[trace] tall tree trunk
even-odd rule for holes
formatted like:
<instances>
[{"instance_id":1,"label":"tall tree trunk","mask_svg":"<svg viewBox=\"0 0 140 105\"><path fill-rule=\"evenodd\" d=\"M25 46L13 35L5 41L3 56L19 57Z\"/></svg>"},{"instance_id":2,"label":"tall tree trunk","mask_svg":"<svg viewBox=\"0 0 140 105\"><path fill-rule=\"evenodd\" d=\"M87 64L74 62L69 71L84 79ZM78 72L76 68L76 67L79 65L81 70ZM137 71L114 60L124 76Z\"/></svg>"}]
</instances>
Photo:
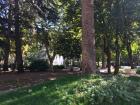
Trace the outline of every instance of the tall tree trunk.
<instances>
[{"instance_id":1,"label":"tall tree trunk","mask_svg":"<svg viewBox=\"0 0 140 105\"><path fill-rule=\"evenodd\" d=\"M99 69L100 65L100 60L98 56L97 61L97 66Z\"/></svg>"},{"instance_id":2,"label":"tall tree trunk","mask_svg":"<svg viewBox=\"0 0 140 105\"><path fill-rule=\"evenodd\" d=\"M53 69L53 63L54 59L52 57L50 60L49 58L50 65L49 63L51 71L55 71Z\"/></svg>"},{"instance_id":3,"label":"tall tree trunk","mask_svg":"<svg viewBox=\"0 0 140 105\"><path fill-rule=\"evenodd\" d=\"M128 55L128 65L131 66L131 69L134 69L133 59L132 52L131 43L129 34L124 33L124 40L126 48Z\"/></svg>"},{"instance_id":4,"label":"tall tree trunk","mask_svg":"<svg viewBox=\"0 0 140 105\"><path fill-rule=\"evenodd\" d=\"M129 26L128 22L127 21L127 17L124 16L126 16L125 12L126 14L125 9L124 5L123 5L122 9L121 13L122 12L121 16L122 14L122 21L124 25L124 30L125 30L124 33L124 43L125 43L128 54L128 62L131 67L131 69L134 69L133 59L132 52L131 43L131 39L129 35L129 31L130 32L128 28L126 27L125 26ZM126 31L127 31L127 32L126 33Z\"/></svg>"},{"instance_id":5,"label":"tall tree trunk","mask_svg":"<svg viewBox=\"0 0 140 105\"><path fill-rule=\"evenodd\" d=\"M115 44L116 48L116 54L115 65L115 69L114 73L115 75L118 74L119 70L120 62L120 52L119 41L119 37L117 33L116 35L116 40Z\"/></svg>"},{"instance_id":6,"label":"tall tree trunk","mask_svg":"<svg viewBox=\"0 0 140 105\"><path fill-rule=\"evenodd\" d=\"M53 69L53 62L55 58L56 54L54 52L52 56L51 57L48 47L49 49L49 44L48 39L44 38L47 39L43 42L45 45L46 51L48 58L49 62L48 60L49 64L49 67L51 71L55 71Z\"/></svg>"},{"instance_id":7,"label":"tall tree trunk","mask_svg":"<svg viewBox=\"0 0 140 105\"><path fill-rule=\"evenodd\" d=\"M11 1L9 0L9 7L8 20L8 33L6 33L7 37L6 35L6 43L7 43L4 50L4 62L3 69L4 71L8 71L8 64L10 49L10 41L9 37L11 33L11 23L12 19L10 18L12 18L11 9ZM5 29L5 31L6 31L6 30Z\"/></svg>"},{"instance_id":8,"label":"tall tree trunk","mask_svg":"<svg viewBox=\"0 0 140 105\"><path fill-rule=\"evenodd\" d=\"M10 41L8 37L6 39L6 43L7 43L4 49L4 60L3 71L8 71L8 62L9 58L10 46Z\"/></svg>"},{"instance_id":9,"label":"tall tree trunk","mask_svg":"<svg viewBox=\"0 0 140 105\"><path fill-rule=\"evenodd\" d=\"M8 71L8 64L9 54L7 48L6 48L4 52L4 60L3 71Z\"/></svg>"},{"instance_id":10,"label":"tall tree trunk","mask_svg":"<svg viewBox=\"0 0 140 105\"><path fill-rule=\"evenodd\" d=\"M128 62L131 67L131 69L134 69L133 59L132 55L132 51L131 44L127 39L127 44L126 44L128 55Z\"/></svg>"},{"instance_id":11,"label":"tall tree trunk","mask_svg":"<svg viewBox=\"0 0 140 105\"><path fill-rule=\"evenodd\" d=\"M20 19L19 14L19 0L15 0L15 39L16 53L16 67L18 71L19 72L23 72L23 65L22 50L22 38L20 32L20 26L19 17Z\"/></svg>"},{"instance_id":12,"label":"tall tree trunk","mask_svg":"<svg viewBox=\"0 0 140 105\"><path fill-rule=\"evenodd\" d=\"M44 37L44 39L42 41L45 46L46 50L46 53L48 57L49 68L51 71L55 71L53 69L53 62L55 58L56 54L55 52L51 52L53 53L51 56L49 49L49 39L48 36L49 34L46 30L46 33L44 29L42 25L42 30Z\"/></svg>"},{"instance_id":13,"label":"tall tree trunk","mask_svg":"<svg viewBox=\"0 0 140 105\"><path fill-rule=\"evenodd\" d=\"M102 51L102 69L106 68L105 59L106 47L107 43L106 42L106 36L104 34L103 38L103 42Z\"/></svg>"},{"instance_id":14,"label":"tall tree trunk","mask_svg":"<svg viewBox=\"0 0 140 105\"><path fill-rule=\"evenodd\" d=\"M107 57L107 66L108 72L110 75L111 71L111 56L110 43L110 35L109 37L106 33L104 36L104 51Z\"/></svg>"},{"instance_id":15,"label":"tall tree trunk","mask_svg":"<svg viewBox=\"0 0 140 105\"><path fill-rule=\"evenodd\" d=\"M95 53L96 55L95 48L95 35L94 20L94 7L93 9L94 4L94 0L81 0L82 6L82 26L83 30L82 39L82 70L87 73L95 73L96 71L96 57Z\"/></svg>"}]
</instances>

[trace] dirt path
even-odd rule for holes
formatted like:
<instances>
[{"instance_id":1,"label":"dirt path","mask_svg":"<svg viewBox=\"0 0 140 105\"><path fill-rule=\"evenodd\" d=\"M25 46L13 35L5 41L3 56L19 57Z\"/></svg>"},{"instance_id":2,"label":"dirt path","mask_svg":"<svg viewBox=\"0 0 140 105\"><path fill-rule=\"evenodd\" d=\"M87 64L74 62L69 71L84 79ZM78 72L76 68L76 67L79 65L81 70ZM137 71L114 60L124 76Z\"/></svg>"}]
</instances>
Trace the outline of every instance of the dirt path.
<instances>
[{"instance_id":1,"label":"dirt path","mask_svg":"<svg viewBox=\"0 0 140 105\"><path fill-rule=\"evenodd\" d=\"M30 86L41 83L47 80L54 80L58 78L66 75L71 75L75 73L69 72L58 72L54 73L44 72L38 72L30 73L32 72L27 72L25 73L20 74L14 73L10 73L0 74L0 92L2 91L13 90L17 88L22 87Z\"/></svg>"},{"instance_id":2,"label":"dirt path","mask_svg":"<svg viewBox=\"0 0 140 105\"><path fill-rule=\"evenodd\" d=\"M28 87L34 85L39 84L45 81L50 80L54 80L60 77L62 77L66 75L71 75L79 73L77 72L73 72L64 71L60 72L56 72L54 73L48 72L26 72L21 74L13 73L8 73L0 74L0 93L4 91L14 90L21 87ZM124 76L135 76L140 77L140 75L139 75L132 71L127 70L127 72L122 72L121 74ZM106 73L107 71L107 69L100 69L101 74L102 73Z\"/></svg>"},{"instance_id":3,"label":"dirt path","mask_svg":"<svg viewBox=\"0 0 140 105\"><path fill-rule=\"evenodd\" d=\"M129 77L130 76L135 76L140 77L140 74L136 74L136 70L128 69L120 69L119 71L121 75ZM100 71L99 69L100 73L105 74L109 73L108 72L106 67L105 69L100 69ZM111 69L112 75L114 73L114 69Z\"/></svg>"}]
</instances>

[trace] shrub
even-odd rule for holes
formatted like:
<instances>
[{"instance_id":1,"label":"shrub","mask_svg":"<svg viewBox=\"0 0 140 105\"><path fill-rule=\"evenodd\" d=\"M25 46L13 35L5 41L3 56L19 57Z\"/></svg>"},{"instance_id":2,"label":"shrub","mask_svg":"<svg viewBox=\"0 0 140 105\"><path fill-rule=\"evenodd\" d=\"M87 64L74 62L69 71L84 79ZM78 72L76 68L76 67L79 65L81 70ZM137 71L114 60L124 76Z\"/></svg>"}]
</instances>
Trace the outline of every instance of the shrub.
<instances>
[{"instance_id":1,"label":"shrub","mask_svg":"<svg viewBox=\"0 0 140 105\"><path fill-rule=\"evenodd\" d=\"M133 93L131 89L131 88L135 88L131 81L124 80L126 79L124 78L116 78L114 79L113 79L109 81L101 81L99 86L95 85L92 85L90 88L89 96L90 98L89 97L90 103L90 105L123 105L121 104L126 105L132 105L132 103L130 103L135 101L134 95L133 97Z\"/></svg>"},{"instance_id":2,"label":"shrub","mask_svg":"<svg viewBox=\"0 0 140 105\"><path fill-rule=\"evenodd\" d=\"M30 71L44 71L48 70L49 67L47 61L43 60L35 60L33 61L32 61L29 67Z\"/></svg>"},{"instance_id":3,"label":"shrub","mask_svg":"<svg viewBox=\"0 0 140 105\"><path fill-rule=\"evenodd\" d=\"M74 61L72 66L75 67L80 67L81 64L80 61Z\"/></svg>"},{"instance_id":4,"label":"shrub","mask_svg":"<svg viewBox=\"0 0 140 105\"><path fill-rule=\"evenodd\" d=\"M54 65L53 68L56 69L64 69L65 68L64 65Z\"/></svg>"},{"instance_id":5,"label":"shrub","mask_svg":"<svg viewBox=\"0 0 140 105\"><path fill-rule=\"evenodd\" d=\"M136 73L139 74L140 74L140 67L138 67Z\"/></svg>"}]
</instances>

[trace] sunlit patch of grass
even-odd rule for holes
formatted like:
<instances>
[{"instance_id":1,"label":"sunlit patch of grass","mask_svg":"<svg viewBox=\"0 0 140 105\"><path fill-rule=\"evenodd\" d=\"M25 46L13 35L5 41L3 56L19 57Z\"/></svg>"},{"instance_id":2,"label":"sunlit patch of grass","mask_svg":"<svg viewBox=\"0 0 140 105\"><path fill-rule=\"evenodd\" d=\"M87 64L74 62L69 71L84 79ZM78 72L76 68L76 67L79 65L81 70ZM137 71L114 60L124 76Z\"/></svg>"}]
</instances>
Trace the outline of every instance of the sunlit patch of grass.
<instances>
[{"instance_id":1,"label":"sunlit patch of grass","mask_svg":"<svg viewBox=\"0 0 140 105\"><path fill-rule=\"evenodd\" d=\"M115 94L112 92L116 92L117 95L115 96L121 97L118 95L121 95L119 91L123 91L123 89L125 89L124 92L126 92L125 95L128 94L128 96L132 97L136 99L139 98L139 94L140 94L138 86L140 86L139 82L135 81L135 79L133 78L126 78L120 79L123 77L115 77L109 78L92 75L76 76L78 75L74 76L67 76L56 80L45 82L42 84L28 88L20 89L14 92L11 92L6 94L0 95L0 105L93 105L100 105L104 103L104 99L106 98L111 99L110 94ZM96 98L92 96L94 94L97 98L97 96L102 97L97 99L99 100L93 100L98 102L95 103L92 103L93 98ZM108 105L112 105L112 103L109 103L107 100L106 104ZM139 105L137 101L134 101L135 105ZM120 105L119 101L118 103L113 103L116 105ZM124 100L124 103L121 105L125 105L126 104ZM111 89L117 89L113 91ZM136 78L139 80L140 80L140 78ZM126 86L131 86L127 88ZM130 90L133 88L135 90ZM130 92L134 92L134 94L132 93ZM123 102L123 98L122 101L120 102ZM133 86L130 85L134 84L133 85Z\"/></svg>"}]
</instances>

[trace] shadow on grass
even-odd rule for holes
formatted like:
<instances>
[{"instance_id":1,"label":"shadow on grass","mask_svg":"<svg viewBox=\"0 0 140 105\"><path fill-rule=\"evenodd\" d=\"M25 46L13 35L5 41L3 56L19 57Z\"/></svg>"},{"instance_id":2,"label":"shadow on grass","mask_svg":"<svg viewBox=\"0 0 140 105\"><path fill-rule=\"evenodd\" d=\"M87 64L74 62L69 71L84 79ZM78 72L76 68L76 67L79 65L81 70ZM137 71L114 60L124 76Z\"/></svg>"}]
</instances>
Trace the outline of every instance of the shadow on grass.
<instances>
[{"instance_id":1,"label":"shadow on grass","mask_svg":"<svg viewBox=\"0 0 140 105\"><path fill-rule=\"evenodd\" d=\"M76 92L77 90L75 89L83 88L81 89L86 89L88 88L83 86L91 86L89 84L90 84L94 86L99 86L99 91L97 92L97 96L98 94L100 98L103 95L99 92L104 92L108 94L108 92L111 92L110 94L114 94L112 92L113 90L116 97L117 96L119 97L116 99L120 99L119 96L123 94L126 95L125 92L127 93L128 91L127 97L129 97L131 98L131 96L136 99L140 99L140 94L139 96L140 90L139 92L140 82L140 78L138 77L130 77L122 79L121 80L121 76L117 76L114 82L109 85L104 85L101 83L107 83L108 79L109 81L109 83L114 80L111 76L107 77L106 76L104 77L92 75L87 75L79 76L76 75L72 76L65 76L56 80L44 82L44 83L30 88L26 88L17 90L18 91L8 93L0 96L0 105L90 105L85 102L86 101L90 99L83 99L85 98L81 96L86 94L81 94L80 92ZM120 101L121 103L120 105L124 104L123 105L134 105L127 102L126 102L124 98L127 98L123 96L121 96L122 101ZM123 85L123 81L127 79L129 84L127 84L126 85L128 86ZM116 103L110 104L107 103L107 105L119 105L118 103L120 102L116 101ZM134 104L135 105L140 105L139 102L140 101L133 101ZM119 87L122 87L127 90L122 90L121 90L122 89ZM118 92L117 89L120 89ZM131 82L129 83L129 79ZM89 85L85 85L83 84L87 84ZM123 91L121 93L120 90ZM104 82L99 82L102 81Z\"/></svg>"},{"instance_id":2,"label":"shadow on grass","mask_svg":"<svg viewBox=\"0 0 140 105\"><path fill-rule=\"evenodd\" d=\"M73 89L76 88L78 84L81 79L87 79L91 77L89 75L86 75L82 76L66 76L57 80L49 81L39 85L31 87L31 88L20 89L17 91L8 93L0 96L0 105L71 105L66 100L67 97L64 96L68 96L66 95L71 94L67 92L71 92L73 91L69 89Z\"/></svg>"}]
</instances>

